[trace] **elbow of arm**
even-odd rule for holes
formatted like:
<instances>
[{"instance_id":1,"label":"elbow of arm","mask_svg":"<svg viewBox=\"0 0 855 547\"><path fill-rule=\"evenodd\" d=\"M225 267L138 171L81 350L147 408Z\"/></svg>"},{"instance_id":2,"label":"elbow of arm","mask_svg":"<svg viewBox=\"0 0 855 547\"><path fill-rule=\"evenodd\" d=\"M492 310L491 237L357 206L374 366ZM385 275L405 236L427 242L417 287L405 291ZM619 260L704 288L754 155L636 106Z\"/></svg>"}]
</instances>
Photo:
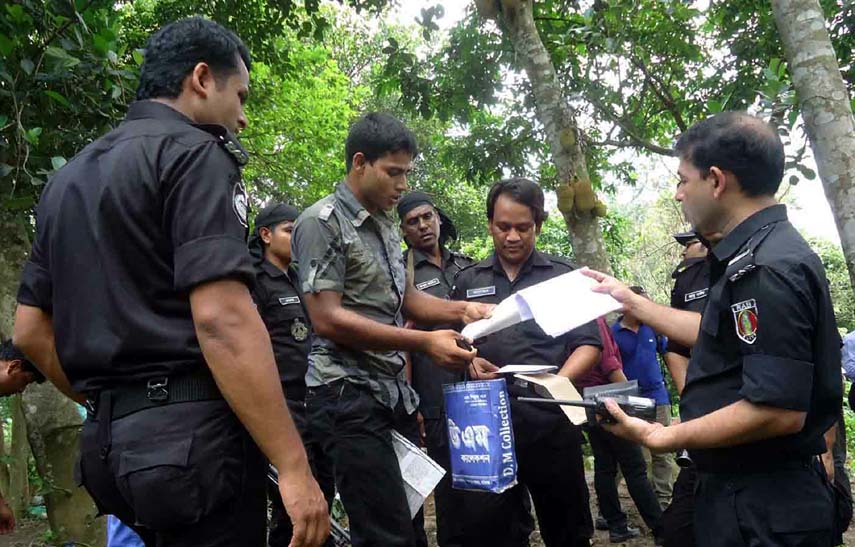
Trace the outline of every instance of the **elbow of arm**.
<instances>
[{"instance_id":1,"label":"elbow of arm","mask_svg":"<svg viewBox=\"0 0 855 547\"><path fill-rule=\"evenodd\" d=\"M778 423L782 435L790 435L799 433L804 427L806 419L806 412L787 410L779 416Z\"/></svg>"}]
</instances>

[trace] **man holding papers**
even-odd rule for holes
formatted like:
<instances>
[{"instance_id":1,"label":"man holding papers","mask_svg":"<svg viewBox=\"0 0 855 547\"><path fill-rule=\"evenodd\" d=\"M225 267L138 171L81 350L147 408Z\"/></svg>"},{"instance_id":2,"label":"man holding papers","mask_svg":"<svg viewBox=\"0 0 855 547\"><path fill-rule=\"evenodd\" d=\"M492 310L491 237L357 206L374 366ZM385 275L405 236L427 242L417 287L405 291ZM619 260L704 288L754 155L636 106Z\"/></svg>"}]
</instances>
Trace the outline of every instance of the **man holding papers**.
<instances>
[{"instance_id":1,"label":"man holding papers","mask_svg":"<svg viewBox=\"0 0 855 547\"><path fill-rule=\"evenodd\" d=\"M711 242L709 294L703 316L658 305L636 294L615 279L596 272L586 272L600 282L599 291L611 294L640 320L692 350L680 406L682 423L666 427L628 417L610 401L609 410L618 421L609 431L662 452L686 448L697 468L694 521L697 546L759 546L832 545L832 494L816 457L827 449L822 435L836 422L841 407L840 344L823 264L787 219L786 208L774 200L784 172L784 148L775 128L747 114L727 111L694 125L677 140L680 179L675 196L696 232Z\"/></svg>"},{"instance_id":2,"label":"man holding papers","mask_svg":"<svg viewBox=\"0 0 855 547\"><path fill-rule=\"evenodd\" d=\"M541 406L515 402L514 396L536 396L531 386L508 377L520 484L501 494L488 496L512 501L504 504L466 504L471 508L483 508L479 515L467 510L467 531L474 531L479 535L466 544L500 546L528 545L529 528L521 525L525 518L525 487L530 491L544 542L548 547L589 545L593 530L581 453L582 431L569 421L558 406ZM536 241L545 217L543 192L536 183L517 178L500 181L493 185L488 196L487 214L495 251L490 257L461 271L456 280L452 298L474 302L498 303L521 290L573 270L574 266L564 259L546 255L536 250ZM572 379L582 376L599 361L601 342L597 325L591 321L553 339L534 320L526 320L475 341L479 352L470 368L470 377L480 379L495 378L498 367L511 364L560 366L557 373Z\"/></svg>"}]
</instances>

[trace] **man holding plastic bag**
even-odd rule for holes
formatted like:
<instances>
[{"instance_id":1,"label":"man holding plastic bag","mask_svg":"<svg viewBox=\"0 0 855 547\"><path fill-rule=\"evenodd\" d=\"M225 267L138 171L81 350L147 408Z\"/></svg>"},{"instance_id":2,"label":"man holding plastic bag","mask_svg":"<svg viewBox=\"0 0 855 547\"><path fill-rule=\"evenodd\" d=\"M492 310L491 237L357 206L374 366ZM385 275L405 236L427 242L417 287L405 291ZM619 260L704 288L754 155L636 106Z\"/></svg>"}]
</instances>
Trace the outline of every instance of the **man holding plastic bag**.
<instances>
[{"instance_id":1,"label":"man holding plastic bag","mask_svg":"<svg viewBox=\"0 0 855 547\"><path fill-rule=\"evenodd\" d=\"M518 484L499 494L473 493L479 500L467 505L467 533L475 534L470 543L496 546L527 545L530 531L526 487L531 494L543 539L547 546L589 545L593 530L581 451L582 435L580 429L572 424L558 406L533 405L515 401L516 396L537 396L531 386L509 375L507 390L479 382L467 389L469 396L495 398L502 409L502 397L508 396L516 454ZM535 249L536 241L545 217L543 192L537 184L526 179L516 178L496 182L488 195L487 214L495 252L486 259L461 271L456 280L452 298L473 302L498 303L518 291L573 270L574 266L564 259L543 254ZM469 370L471 380L498 379L498 367L513 364L558 366L557 374L574 379L584 374L600 359L601 341L596 323L590 322L557 337L548 336L533 320L527 320L475 341L478 353ZM472 428L455 431L459 424L448 423L452 445L457 433L461 443L475 444L488 438L485 432ZM484 488L472 483L469 488Z\"/></svg>"}]
</instances>

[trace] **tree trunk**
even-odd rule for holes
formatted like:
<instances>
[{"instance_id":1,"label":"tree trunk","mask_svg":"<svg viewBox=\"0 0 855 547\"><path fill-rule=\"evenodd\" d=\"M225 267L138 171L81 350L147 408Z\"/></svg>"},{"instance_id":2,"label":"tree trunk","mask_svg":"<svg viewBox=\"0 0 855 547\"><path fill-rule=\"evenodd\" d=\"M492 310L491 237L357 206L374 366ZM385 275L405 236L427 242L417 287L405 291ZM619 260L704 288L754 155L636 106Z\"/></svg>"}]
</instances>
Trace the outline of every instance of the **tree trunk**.
<instances>
[{"instance_id":1,"label":"tree trunk","mask_svg":"<svg viewBox=\"0 0 855 547\"><path fill-rule=\"evenodd\" d=\"M576 260L580 263L607 272L611 270L598 217L604 215L605 209L593 192L574 111L564 96L550 57L540 37L534 22L532 0L495 0L491 3L483 0L479 0L477 7L482 16L496 18L519 55L533 90L537 115L549 140L551 155L557 170L559 195L564 191L575 196L567 202L559 200L559 207L565 219Z\"/></svg>"},{"instance_id":2,"label":"tree trunk","mask_svg":"<svg viewBox=\"0 0 855 547\"><path fill-rule=\"evenodd\" d=\"M24 516L29 507L31 499L31 493L29 487L29 462L30 450L27 437L27 426L23 410L21 395L14 395L10 405L12 417L11 446L9 452L9 479L8 490L3 491L4 498L18 520Z\"/></svg>"},{"instance_id":3,"label":"tree trunk","mask_svg":"<svg viewBox=\"0 0 855 547\"><path fill-rule=\"evenodd\" d=\"M855 287L855 179L855 126L850 101L826 27L823 12L817 0L772 0L772 7L789 65L789 69L798 97L799 105L827 200L830 204L840 237L852 286Z\"/></svg>"},{"instance_id":4,"label":"tree trunk","mask_svg":"<svg viewBox=\"0 0 855 547\"><path fill-rule=\"evenodd\" d=\"M28 422L29 438L39 473L44 482L45 498L51 530L59 545L69 542L83 545L100 546L105 544L106 518L96 519L97 511L92 501L84 489L75 485L73 478L73 470L78 454L78 438L82 419L77 405L47 383L28 387L24 395L24 407Z\"/></svg>"},{"instance_id":5,"label":"tree trunk","mask_svg":"<svg viewBox=\"0 0 855 547\"><path fill-rule=\"evenodd\" d=\"M105 519L94 520L96 510L86 491L74 484L72 473L78 449L78 434L81 421L76 404L64 397L49 383L28 386L23 397L17 395L11 406L13 415L9 473L9 490L3 492L19 519L29 504L28 479L28 461L31 445L37 468L46 488L45 497L50 525L55 539L62 543L74 541L81 545L100 546L105 544ZM7 339L12 333L19 276L30 246L22 216L0 208L0 336Z\"/></svg>"}]
</instances>

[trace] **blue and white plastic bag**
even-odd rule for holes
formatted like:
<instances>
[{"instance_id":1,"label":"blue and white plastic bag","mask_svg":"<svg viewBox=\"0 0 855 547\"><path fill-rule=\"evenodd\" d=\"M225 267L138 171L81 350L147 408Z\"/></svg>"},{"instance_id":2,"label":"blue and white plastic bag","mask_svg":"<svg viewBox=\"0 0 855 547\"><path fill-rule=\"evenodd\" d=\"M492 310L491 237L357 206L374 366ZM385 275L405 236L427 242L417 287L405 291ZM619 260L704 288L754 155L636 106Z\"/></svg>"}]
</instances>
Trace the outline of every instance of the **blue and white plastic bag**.
<instances>
[{"instance_id":1,"label":"blue and white plastic bag","mask_svg":"<svg viewBox=\"0 0 855 547\"><path fill-rule=\"evenodd\" d=\"M453 487L457 489L485 491L500 493L517 484L517 467L509 396L504 378L484 381L473 381L446 385L443 387L445 400Z\"/></svg>"}]
</instances>

